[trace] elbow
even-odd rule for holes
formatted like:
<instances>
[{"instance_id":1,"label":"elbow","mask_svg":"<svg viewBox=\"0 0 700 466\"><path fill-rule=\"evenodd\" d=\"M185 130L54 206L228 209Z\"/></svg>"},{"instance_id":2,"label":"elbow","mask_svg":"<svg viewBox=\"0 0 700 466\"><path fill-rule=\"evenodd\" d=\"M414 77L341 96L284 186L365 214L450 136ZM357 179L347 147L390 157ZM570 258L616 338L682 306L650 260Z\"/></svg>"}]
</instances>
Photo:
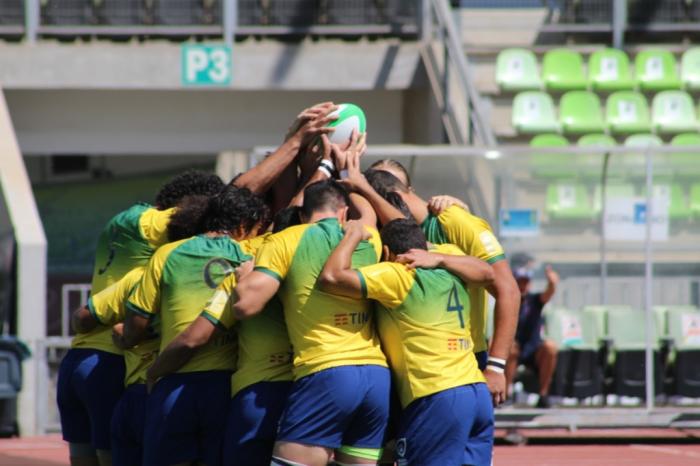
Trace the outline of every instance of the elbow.
<instances>
[{"instance_id":1,"label":"elbow","mask_svg":"<svg viewBox=\"0 0 700 466\"><path fill-rule=\"evenodd\" d=\"M73 329L76 333L86 333L94 329L97 325L86 307L83 307L76 310L73 314L71 320L71 325Z\"/></svg>"},{"instance_id":2,"label":"elbow","mask_svg":"<svg viewBox=\"0 0 700 466\"><path fill-rule=\"evenodd\" d=\"M326 292L332 289L337 283L337 279L335 275L330 271L323 270L318 279L318 285L319 289Z\"/></svg>"},{"instance_id":3,"label":"elbow","mask_svg":"<svg viewBox=\"0 0 700 466\"><path fill-rule=\"evenodd\" d=\"M484 271L482 279L482 282L483 286L490 287L494 285L495 281L495 272L494 272L492 267L491 266L487 266L487 267Z\"/></svg>"},{"instance_id":4,"label":"elbow","mask_svg":"<svg viewBox=\"0 0 700 466\"><path fill-rule=\"evenodd\" d=\"M239 300L233 306L234 313L236 318L240 320L244 320L250 318L255 315L255 311L253 307L250 303L246 303L245 301Z\"/></svg>"}]
</instances>

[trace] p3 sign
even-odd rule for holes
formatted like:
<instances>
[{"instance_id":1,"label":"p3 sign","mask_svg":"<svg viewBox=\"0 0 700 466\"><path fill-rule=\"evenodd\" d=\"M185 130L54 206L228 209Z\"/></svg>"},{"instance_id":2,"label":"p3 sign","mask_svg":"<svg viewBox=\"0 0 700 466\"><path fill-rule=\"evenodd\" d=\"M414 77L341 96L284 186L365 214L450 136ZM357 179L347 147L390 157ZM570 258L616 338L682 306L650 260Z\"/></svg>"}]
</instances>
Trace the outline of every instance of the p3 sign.
<instances>
[{"instance_id":1,"label":"p3 sign","mask_svg":"<svg viewBox=\"0 0 700 466\"><path fill-rule=\"evenodd\" d=\"M213 45L183 44L181 50L181 74L183 86L224 86L231 84L232 74L232 58L231 47L224 45Z\"/></svg>"}]
</instances>

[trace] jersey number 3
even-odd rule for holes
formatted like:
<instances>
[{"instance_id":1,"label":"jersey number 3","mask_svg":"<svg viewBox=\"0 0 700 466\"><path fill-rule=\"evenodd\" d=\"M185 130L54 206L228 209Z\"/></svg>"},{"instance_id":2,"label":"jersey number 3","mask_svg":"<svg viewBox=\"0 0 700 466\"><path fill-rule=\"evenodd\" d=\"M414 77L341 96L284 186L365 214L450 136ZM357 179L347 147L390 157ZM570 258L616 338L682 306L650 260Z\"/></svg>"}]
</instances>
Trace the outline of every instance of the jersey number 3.
<instances>
[{"instance_id":1,"label":"jersey number 3","mask_svg":"<svg viewBox=\"0 0 700 466\"><path fill-rule=\"evenodd\" d=\"M449 294L448 300L447 311L450 312L457 312L461 328L465 328L464 318L463 313L464 308L460 301L456 284L454 284Z\"/></svg>"}]
</instances>

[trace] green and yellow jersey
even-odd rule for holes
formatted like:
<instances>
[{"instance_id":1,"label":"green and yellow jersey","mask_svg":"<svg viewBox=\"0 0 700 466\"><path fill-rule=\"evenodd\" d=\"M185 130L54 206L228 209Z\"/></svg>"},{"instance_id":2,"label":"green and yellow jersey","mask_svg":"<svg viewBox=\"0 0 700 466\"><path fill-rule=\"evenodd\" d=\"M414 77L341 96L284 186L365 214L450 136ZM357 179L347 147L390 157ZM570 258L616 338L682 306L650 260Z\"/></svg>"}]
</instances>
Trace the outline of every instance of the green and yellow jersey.
<instances>
[{"instance_id":1,"label":"green and yellow jersey","mask_svg":"<svg viewBox=\"0 0 700 466\"><path fill-rule=\"evenodd\" d=\"M328 258L343 236L343 229L336 218L327 218L312 224L297 225L270 236L260 249L256 257L255 270L263 272L282 282L278 294L282 303L289 336L294 350L294 373L295 379L329 368L348 365L378 365L386 367L386 361L373 325L373 315L371 301L342 297L326 293L317 288L316 282ZM372 239L360 243L352 256L353 267L360 267L376 263L381 253L381 244L378 232L371 228Z\"/></svg>"},{"instance_id":2,"label":"green and yellow jersey","mask_svg":"<svg viewBox=\"0 0 700 466\"><path fill-rule=\"evenodd\" d=\"M430 214L421 225L428 241L435 244L451 243L457 246L466 254L493 264L505 258L504 250L493 233L489 224L484 220L471 214L458 206L450 206L438 216ZM475 352L487 351L486 337L486 326L488 311L488 302L487 291L483 286L470 286L468 288L471 299L471 305L470 324L472 337L475 345Z\"/></svg>"},{"instance_id":3,"label":"green and yellow jersey","mask_svg":"<svg viewBox=\"0 0 700 466\"><path fill-rule=\"evenodd\" d=\"M91 296L88 302L87 306L92 316L102 325L110 327L124 320L126 303L129 296L142 279L145 267L137 267L128 273L120 280L114 284ZM146 373L158 355L160 339L155 330L157 323L155 319L150 324L149 337L134 348L124 351L125 365L126 369L125 376L125 386L146 382Z\"/></svg>"},{"instance_id":4,"label":"green and yellow jersey","mask_svg":"<svg viewBox=\"0 0 700 466\"><path fill-rule=\"evenodd\" d=\"M117 282L130 271L136 267L145 266L156 249L168 241L167 227L174 208L160 211L145 203L139 203L114 216L107 224L100 235L97 245L91 290L91 294L96 294ZM117 354L123 353L113 345L111 337L111 328L100 326L91 332L77 335L73 338L72 348L91 348Z\"/></svg>"},{"instance_id":5,"label":"green and yellow jersey","mask_svg":"<svg viewBox=\"0 0 700 466\"><path fill-rule=\"evenodd\" d=\"M239 244L227 236L216 236L200 235L190 238L170 243L158 249L149 262L140 283L128 300L126 305L128 310L149 319L160 316L161 351L196 319L212 297L216 289L223 281L240 263L253 258L244 253ZM234 370L236 361L236 341L235 334L228 332L215 338L202 348L180 369L178 373L221 370Z\"/></svg>"},{"instance_id":6,"label":"green and yellow jersey","mask_svg":"<svg viewBox=\"0 0 700 466\"><path fill-rule=\"evenodd\" d=\"M485 381L476 361L469 325L470 301L466 288L459 278L443 269L410 269L402 264L391 262L383 262L357 269L364 295L378 303L376 313L379 334L397 385L402 406L406 407L414 400L451 388Z\"/></svg>"},{"instance_id":7,"label":"green and yellow jersey","mask_svg":"<svg viewBox=\"0 0 700 466\"><path fill-rule=\"evenodd\" d=\"M292 381L293 377L292 370L292 349L287 332L282 305L277 296L272 298L261 313L249 319L236 322L232 308L234 291L236 284L235 274L225 278L202 313L203 316L223 331L227 331L236 323L238 338L238 358L236 370L232 377L232 397L241 390L258 382Z\"/></svg>"}]
</instances>

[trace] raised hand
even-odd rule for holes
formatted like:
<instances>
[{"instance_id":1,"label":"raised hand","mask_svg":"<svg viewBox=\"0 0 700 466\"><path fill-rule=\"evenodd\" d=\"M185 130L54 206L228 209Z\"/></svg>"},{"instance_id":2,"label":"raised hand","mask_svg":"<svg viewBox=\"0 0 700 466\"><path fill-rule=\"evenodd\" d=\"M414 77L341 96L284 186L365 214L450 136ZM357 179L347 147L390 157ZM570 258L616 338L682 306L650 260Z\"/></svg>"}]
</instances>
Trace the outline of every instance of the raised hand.
<instances>
[{"instance_id":1,"label":"raised hand","mask_svg":"<svg viewBox=\"0 0 700 466\"><path fill-rule=\"evenodd\" d=\"M433 215L440 215L443 211L452 206L456 205L468 212L470 212L468 205L463 202L459 199L452 196L446 195L438 195L430 198L428 202L428 206L430 211Z\"/></svg>"},{"instance_id":2,"label":"raised hand","mask_svg":"<svg viewBox=\"0 0 700 466\"><path fill-rule=\"evenodd\" d=\"M550 266L552 265L547 265L545 268L545 276L548 282L551 286L557 286L560 280L559 274Z\"/></svg>"}]
</instances>

